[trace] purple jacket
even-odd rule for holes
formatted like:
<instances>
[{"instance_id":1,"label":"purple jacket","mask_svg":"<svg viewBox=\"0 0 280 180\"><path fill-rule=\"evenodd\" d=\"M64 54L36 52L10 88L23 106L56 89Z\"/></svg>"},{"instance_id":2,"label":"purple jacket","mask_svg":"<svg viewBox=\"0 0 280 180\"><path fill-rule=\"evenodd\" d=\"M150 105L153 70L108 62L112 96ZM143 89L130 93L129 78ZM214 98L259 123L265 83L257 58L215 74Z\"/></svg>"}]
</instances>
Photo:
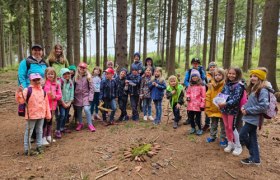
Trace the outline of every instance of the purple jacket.
<instances>
[{"instance_id":1,"label":"purple jacket","mask_svg":"<svg viewBox=\"0 0 280 180\"><path fill-rule=\"evenodd\" d=\"M93 101L93 86L92 77L89 82L87 79L87 76L83 76L82 78L76 81L75 82L74 102L73 104L76 106L86 106L90 105L90 101Z\"/></svg>"}]
</instances>

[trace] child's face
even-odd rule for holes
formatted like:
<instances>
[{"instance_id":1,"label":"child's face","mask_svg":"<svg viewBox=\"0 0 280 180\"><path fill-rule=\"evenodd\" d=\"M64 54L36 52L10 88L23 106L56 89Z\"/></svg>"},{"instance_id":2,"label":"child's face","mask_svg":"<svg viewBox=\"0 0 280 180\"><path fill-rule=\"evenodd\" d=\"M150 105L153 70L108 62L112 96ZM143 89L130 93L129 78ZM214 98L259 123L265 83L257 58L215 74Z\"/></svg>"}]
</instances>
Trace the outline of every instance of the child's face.
<instances>
[{"instance_id":1,"label":"child's face","mask_svg":"<svg viewBox=\"0 0 280 180\"><path fill-rule=\"evenodd\" d=\"M216 67L214 66L210 66L209 69L210 72L214 72L214 71Z\"/></svg>"},{"instance_id":2,"label":"child's face","mask_svg":"<svg viewBox=\"0 0 280 180\"><path fill-rule=\"evenodd\" d=\"M31 85L36 86L37 86L41 85L41 80L42 79L39 78L31 80Z\"/></svg>"},{"instance_id":3,"label":"child's face","mask_svg":"<svg viewBox=\"0 0 280 180\"><path fill-rule=\"evenodd\" d=\"M192 64L193 68L197 69L199 65L199 63L195 62L193 63Z\"/></svg>"},{"instance_id":4,"label":"child's face","mask_svg":"<svg viewBox=\"0 0 280 180\"><path fill-rule=\"evenodd\" d=\"M100 71L97 69L94 70L94 75L100 75Z\"/></svg>"},{"instance_id":5,"label":"child's face","mask_svg":"<svg viewBox=\"0 0 280 180\"><path fill-rule=\"evenodd\" d=\"M152 61L150 60L149 60L146 62L147 66L151 66L152 65Z\"/></svg>"},{"instance_id":6,"label":"child's face","mask_svg":"<svg viewBox=\"0 0 280 180\"><path fill-rule=\"evenodd\" d=\"M256 75L252 74L250 77L250 81L252 84L256 84L259 80L259 79Z\"/></svg>"},{"instance_id":7,"label":"child's face","mask_svg":"<svg viewBox=\"0 0 280 180\"><path fill-rule=\"evenodd\" d=\"M133 70L132 73L134 75L138 75L138 71L137 70Z\"/></svg>"},{"instance_id":8,"label":"child's face","mask_svg":"<svg viewBox=\"0 0 280 180\"><path fill-rule=\"evenodd\" d=\"M107 68L112 68L113 66L112 62L111 64L110 62L107 66Z\"/></svg>"},{"instance_id":9,"label":"child's face","mask_svg":"<svg viewBox=\"0 0 280 180\"><path fill-rule=\"evenodd\" d=\"M198 81L199 79L199 77L197 76L192 76L191 80L194 81Z\"/></svg>"},{"instance_id":10,"label":"child's face","mask_svg":"<svg viewBox=\"0 0 280 180\"><path fill-rule=\"evenodd\" d=\"M175 87L177 84L176 80L173 78L172 80L171 78L169 82L170 86Z\"/></svg>"},{"instance_id":11,"label":"child's face","mask_svg":"<svg viewBox=\"0 0 280 180\"><path fill-rule=\"evenodd\" d=\"M79 67L79 71L81 74L85 74L86 70L87 69L83 67Z\"/></svg>"},{"instance_id":12,"label":"child's face","mask_svg":"<svg viewBox=\"0 0 280 180\"><path fill-rule=\"evenodd\" d=\"M234 69L230 69L228 72L227 76L230 81L234 81L236 78L236 73Z\"/></svg>"},{"instance_id":13,"label":"child's face","mask_svg":"<svg viewBox=\"0 0 280 180\"><path fill-rule=\"evenodd\" d=\"M47 74L47 79L51 81L53 81L55 77L55 73L53 71L49 71Z\"/></svg>"},{"instance_id":14,"label":"child's face","mask_svg":"<svg viewBox=\"0 0 280 180\"><path fill-rule=\"evenodd\" d=\"M125 76L126 78L126 72L125 71L121 71L120 73L120 77L122 80Z\"/></svg>"},{"instance_id":15,"label":"child's face","mask_svg":"<svg viewBox=\"0 0 280 180\"><path fill-rule=\"evenodd\" d=\"M223 75L219 73L215 73L214 77L215 81L219 82L223 79Z\"/></svg>"},{"instance_id":16,"label":"child's face","mask_svg":"<svg viewBox=\"0 0 280 180\"><path fill-rule=\"evenodd\" d=\"M76 73L72 70L70 70L70 74L73 75Z\"/></svg>"},{"instance_id":17,"label":"child's face","mask_svg":"<svg viewBox=\"0 0 280 180\"><path fill-rule=\"evenodd\" d=\"M111 80L113 76L113 74L111 73L107 73L106 71L106 79L107 79Z\"/></svg>"},{"instance_id":18,"label":"child's face","mask_svg":"<svg viewBox=\"0 0 280 180\"><path fill-rule=\"evenodd\" d=\"M156 70L154 73L155 77L160 77L161 73L159 70Z\"/></svg>"},{"instance_id":19,"label":"child's face","mask_svg":"<svg viewBox=\"0 0 280 180\"><path fill-rule=\"evenodd\" d=\"M66 80L68 80L72 77L71 76L70 72L65 73L63 74L63 78Z\"/></svg>"},{"instance_id":20,"label":"child's face","mask_svg":"<svg viewBox=\"0 0 280 180\"><path fill-rule=\"evenodd\" d=\"M62 49L60 47L56 47L58 48L55 48L55 53L57 56L62 54Z\"/></svg>"},{"instance_id":21,"label":"child's face","mask_svg":"<svg viewBox=\"0 0 280 180\"><path fill-rule=\"evenodd\" d=\"M146 69L145 74L147 76L151 76L152 73L150 69Z\"/></svg>"},{"instance_id":22,"label":"child's face","mask_svg":"<svg viewBox=\"0 0 280 180\"><path fill-rule=\"evenodd\" d=\"M134 61L139 61L139 57L138 56L134 56Z\"/></svg>"}]
</instances>

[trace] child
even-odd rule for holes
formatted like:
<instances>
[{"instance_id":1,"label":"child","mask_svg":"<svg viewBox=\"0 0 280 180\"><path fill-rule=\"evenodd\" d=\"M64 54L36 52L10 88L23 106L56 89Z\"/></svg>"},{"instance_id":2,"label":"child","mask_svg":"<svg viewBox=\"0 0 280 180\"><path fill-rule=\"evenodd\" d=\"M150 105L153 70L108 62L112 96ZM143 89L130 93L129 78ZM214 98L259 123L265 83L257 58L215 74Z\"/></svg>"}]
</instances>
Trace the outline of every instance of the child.
<instances>
[{"instance_id":1,"label":"child","mask_svg":"<svg viewBox=\"0 0 280 180\"><path fill-rule=\"evenodd\" d=\"M147 57L145 61L145 65L144 70L148 67L152 68L151 69L152 74L153 76L155 68L153 64L153 59L151 57ZM145 75L145 72L144 73Z\"/></svg>"},{"instance_id":2,"label":"child","mask_svg":"<svg viewBox=\"0 0 280 180\"><path fill-rule=\"evenodd\" d=\"M144 121L147 121L148 118L153 121L154 120L152 116L151 107L151 92L148 85L151 79L152 71L152 67L150 67L148 66L145 71L144 76L141 81L140 90L140 99L144 100L143 101L143 103Z\"/></svg>"},{"instance_id":3,"label":"child","mask_svg":"<svg viewBox=\"0 0 280 180\"><path fill-rule=\"evenodd\" d=\"M181 84L180 85L176 76L172 75L173 76L170 76L168 80L169 82L169 86L167 86L166 95L168 100L169 98L170 102L173 112L175 119L174 117L174 121L173 128L176 129L178 128L178 122L180 121L181 117L180 112L180 108L184 103L184 89L182 85Z\"/></svg>"},{"instance_id":4,"label":"child","mask_svg":"<svg viewBox=\"0 0 280 180\"><path fill-rule=\"evenodd\" d=\"M202 135L203 132L201 128L201 111L203 111L205 107L205 95L206 91L205 87L202 83L202 82L199 71L197 70L192 70L190 77L190 86L188 87L186 95L188 103L187 109L188 113L188 117L190 121L192 129L190 130L190 134L194 134L195 133L198 135ZM198 130L195 129L195 121L198 128Z\"/></svg>"},{"instance_id":5,"label":"child","mask_svg":"<svg viewBox=\"0 0 280 180\"><path fill-rule=\"evenodd\" d=\"M24 137L24 154L29 156L30 144L31 146L30 141L31 135L35 127L36 129L36 135L37 151L39 154L43 153L42 146L42 138L43 130L44 118L50 121L51 117L51 116L48 98L45 97L45 94L41 86L41 77L39 73L30 73L29 77L31 84L28 88L23 89L21 85L16 92L16 100L17 102L22 104L26 102L27 97L27 93L31 90L30 98L29 98L27 103L28 109L26 109L25 120L26 118L26 125Z\"/></svg>"},{"instance_id":6,"label":"child","mask_svg":"<svg viewBox=\"0 0 280 180\"><path fill-rule=\"evenodd\" d=\"M132 73L128 75L126 82L127 83L129 83L129 89L130 101L132 109L132 119L133 121L137 121L139 120L138 105L139 100L140 88L141 78L138 72L140 72L134 67L133 66L131 70L132 72Z\"/></svg>"},{"instance_id":7,"label":"child","mask_svg":"<svg viewBox=\"0 0 280 180\"><path fill-rule=\"evenodd\" d=\"M71 131L65 128L66 121L68 117L71 105L74 99L74 84L71 78L70 70L67 68L62 68L60 71L61 77L59 81L62 93L62 97L59 104L59 111L60 113L59 118L57 122L56 136L57 138L61 138L61 132L68 133Z\"/></svg>"},{"instance_id":8,"label":"child","mask_svg":"<svg viewBox=\"0 0 280 180\"><path fill-rule=\"evenodd\" d=\"M158 67L156 67L155 70L154 75L151 79L150 84L149 82L149 87L151 91L151 97L155 105L156 113L156 117L154 120L154 125L158 125L161 123L162 109L162 100L164 93L165 88L166 90L166 84L164 79L162 76L162 68Z\"/></svg>"},{"instance_id":9,"label":"child","mask_svg":"<svg viewBox=\"0 0 280 180\"><path fill-rule=\"evenodd\" d=\"M256 165L260 165L259 148L257 140L257 127L261 124L259 120L263 119L262 115L269 107L269 98L268 100L269 94L268 89L270 89L269 84L266 80L267 73L260 69L250 70L250 82L248 88L248 94L249 96L248 101L241 109L243 115L242 119L245 123L240 132L240 141L242 145L246 145L249 151L250 157L245 159L241 160L241 163L248 165L252 164Z\"/></svg>"},{"instance_id":10,"label":"child","mask_svg":"<svg viewBox=\"0 0 280 180\"><path fill-rule=\"evenodd\" d=\"M55 69L51 67L48 67L45 72L45 81L44 90L47 94L48 100L49 100L49 104L52 115L53 116L57 108L57 104L58 102L62 97L61 88L59 84L58 82L57 84L57 77ZM52 119L49 121L44 120L43 133L43 145L47 145L53 140L54 143L56 141L51 137L52 133ZM55 135L57 138L61 138L61 136L60 131L56 131ZM57 120L59 119L58 117Z\"/></svg>"},{"instance_id":11,"label":"child","mask_svg":"<svg viewBox=\"0 0 280 180\"><path fill-rule=\"evenodd\" d=\"M109 122L105 125L113 125L114 123L114 117L116 109L116 99L115 101L116 96L117 86L116 82L113 78L113 77L115 73L113 69L111 68L109 68L105 70L106 75L106 79L102 80L101 82L100 91L100 95L99 100L104 102L104 106L108 108L109 107L111 108L112 112L111 111ZM102 114L103 121L106 123L106 111L103 111Z\"/></svg>"},{"instance_id":12,"label":"child","mask_svg":"<svg viewBox=\"0 0 280 180\"><path fill-rule=\"evenodd\" d=\"M225 83L225 71L220 68L216 68L218 69L214 70L213 77L214 77L208 85L208 90L206 94L206 101L205 112L208 117L210 117L211 121L210 137L209 137L205 140L209 143L214 142L217 136L218 126L219 120L220 122L220 126L221 130L220 135L220 145L222 146L226 146L225 133L224 124L222 119L222 115L220 111L216 105L214 105L213 100L222 90Z\"/></svg>"},{"instance_id":13,"label":"child","mask_svg":"<svg viewBox=\"0 0 280 180\"><path fill-rule=\"evenodd\" d=\"M106 63L107 67L108 68L106 69L111 68L114 70L114 62L112 61L107 61L107 65ZM102 80L105 80L106 78L106 72L104 71L101 77ZM114 80L117 76L117 74L113 74L113 78Z\"/></svg>"},{"instance_id":14,"label":"child","mask_svg":"<svg viewBox=\"0 0 280 180\"><path fill-rule=\"evenodd\" d=\"M71 80L74 81L74 78L76 70L76 66L75 65L71 65L67 68L70 70Z\"/></svg>"},{"instance_id":15,"label":"child","mask_svg":"<svg viewBox=\"0 0 280 180\"><path fill-rule=\"evenodd\" d=\"M228 142L228 146L223 150L226 152L231 152L233 149L233 155L239 156L242 152L242 148L239 139L239 135L237 130L235 129L233 132L234 123L234 119L240 109L239 104L243 94L244 88L244 86L240 83L238 82L240 81L242 77L242 73L240 69L241 68L236 68L230 67L228 71L226 78L226 83L221 93L226 95L228 96L225 103L220 103L218 104L220 109L221 109L223 121L225 126L226 134Z\"/></svg>"},{"instance_id":16,"label":"child","mask_svg":"<svg viewBox=\"0 0 280 180\"><path fill-rule=\"evenodd\" d=\"M94 95L93 102L91 104L91 109L92 119L95 120L101 120L101 119L98 114L99 99L100 93L101 76L101 72L102 72L100 68L99 67L95 67L93 70L93 87Z\"/></svg>"},{"instance_id":17,"label":"child","mask_svg":"<svg viewBox=\"0 0 280 180\"><path fill-rule=\"evenodd\" d=\"M132 69L136 69L137 70L139 75L142 76L143 72L143 64L141 60L140 59L140 55L137 51L135 54L134 52L134 61L131 65L130 70L131 73L132 71Z\"/></svg>"},{"instance_id":18,"label":"child","mask_svg":"<svg viewBox=\"0 0 280 180\"><path fill-rule=\"evenodd\" d=\"M87 69L87 64L83 62L81 63L80 63L77 72L76 70L75 80L74 101L73 105L74 105L76 117L79 121L79 122L76 128L76 131L80 131L83 127L82 110L84 109L86 116L88 127L88 128L91 132L95 132L96 130L92 123L90 109L90 102L93 101L93 95L94 97L93 90L93 85L92 78L90 73Z\"/></svg>"},{"instance_id":19,"label":"child","mask_svg":"<svg viewBox=\"0 0 280 180\"><path fill-rule=\"evenodd\" d=\"M119 107L121 111L121 114L119 118L118 117L118 121L121 121L125 120L125 121L129 120L126 109L128 97L128 83L126 83L126 79L127 71L125 68L121 68L119 76L116 78L117 90L117 94Z\"/></svg>"}]
</instances>

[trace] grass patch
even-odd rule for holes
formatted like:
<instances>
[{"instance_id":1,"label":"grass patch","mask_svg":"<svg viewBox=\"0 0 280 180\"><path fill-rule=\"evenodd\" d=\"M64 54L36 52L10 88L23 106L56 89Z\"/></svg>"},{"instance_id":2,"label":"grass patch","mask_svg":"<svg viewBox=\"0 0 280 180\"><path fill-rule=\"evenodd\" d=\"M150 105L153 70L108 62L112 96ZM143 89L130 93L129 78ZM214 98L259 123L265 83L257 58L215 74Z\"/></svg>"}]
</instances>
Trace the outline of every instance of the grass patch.
<instances>
[{"instance_id":1,"label":"grass patch","mask_svg":"<svg viewBox=\"0 0 280 180\"><path fill-rule=\"evenodd\" d=\"M133 122L128 122L127 123L126 122L124 126L126 129L133 128L135 126Z\"/></svg>"},{"instance_id":2,"label":"grass patch","mask_svg":"<svg viewBox=\"0 0 280 180\"><path fill-rule=\"evenodd\" d=\"M152 144L145 144L141 145L132 149L132 156L134 157L144 155L148 153L151 149L152 148Z\"/></svg>"},{"instance_id":3,"label":"grass patch","mask_svg":"<svg viewBox=\"0 0 280 180\"><path fill-rule=\"evenodd\" d=\"M192 142L196 142L196 140L195 135L191 134L187 136L188 140Z\"/></svg>"}]
</instances>

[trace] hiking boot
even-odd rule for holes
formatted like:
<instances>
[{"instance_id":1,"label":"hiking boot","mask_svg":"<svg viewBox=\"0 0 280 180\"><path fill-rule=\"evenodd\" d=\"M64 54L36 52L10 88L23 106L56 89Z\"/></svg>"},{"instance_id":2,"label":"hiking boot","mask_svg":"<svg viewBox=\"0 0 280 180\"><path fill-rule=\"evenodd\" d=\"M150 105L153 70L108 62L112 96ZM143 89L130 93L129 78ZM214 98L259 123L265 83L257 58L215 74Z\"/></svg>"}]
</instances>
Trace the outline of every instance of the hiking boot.
<instances>
[{"instance_id":1,"label":"hiking boot","mask_svg":"<svg viewBox=\"0 0 280 180\"><path fill-rule=\"evenodd\" d=\"M242 152L242 146L240 145L235 145L235 146L234 150L232 154L236 156L239 156Z\"/></svg>"},{"instance_id":2,"label":"hiking boot","mask_svg":"<svg viewBox=\"0 0 280 180\"><path fill-rule=\"evenodd\" d=\"M152 121L154 121L154 118L151 116L149 116L148 119Z\"/></svg>"},{"instance_id":3,"label":"hiking boot","mask_svg":"<svg viewBox=\"0 0 280 180\"><path fill-rule=\"evenodd\" d=\"M175 129L179 128L178 127L178 122L175 122L174 120L173 127Z\"/></svg>"},{"instance_id":4,"label":"hiking boot","mask_svg":"<svg viewBox=\"0 0 280 180\"><path fill-rule=\"evenodd\" d=\"M258 162L255 162L251 160L248 158L244 159L242 159L241 162L242 164L249 165L256 165L258 166L262 163Z\"/></svg>"},{"instance_id":5,"label":"hiking boot","mask_svg":"<svg viewBox=\"0 0 280 180\"><path fill-rule=\"evenodd\" d=\"M52 142L56 142L56 140L50 136L47 136L47 140L50 144L51 140Z\"/></svg>"},{"instance_id":6,"label":"hiking boot","mask_svg":"<svg viewBox=\"0 0 280 180\"><path fill-rule=\"evenodd\" d=\"M127 114L124 118L125 121L128 121L129 120L129 116Z\"/></svg>"},{"instance_id":7,"label":"hiking boot","mask_svg":"<svg viewBox=\"0 0 280 180\"><path fill-rule=\"evenodd\" d=\"M202 129L204 132L208 130L209 129L209 125L207 124L206 123Z\"/></svg>"},{"instance_id":8,"label":"hiking boot","mask_svg":"<svg viewBox=\"0 0 280 180\"><path fill-rule=\"evenodd\" d=\"M59 139L62 137L61 132L60 131L56 131L55 133L55 137Z\"/></svg>"},{"instance_id":9,"label":"hiking boot","mask_svg":"<svg viewBox=\"0 0 280 180\"><path fill-rule=\"evenodd\" d=\"M193 134L197 131L196 130L195 128L191 128L190 132L189 133L189 134Z\"/></svg>"},{"instance_id":10,"label":"hiking boot","mask_svg":"<svg viewBox=\"0 0 280 180\"><path fill-rule=\"evenodd\" d=\"M96 130L94 126L92 125L88 125L88 128L91 132L95 132Z\"/></svg>"},{"instance_id":11,"label":"hiking boot","mask_svg":"<svg viewBox=\"0 0 280 180\"><path fill-rule=\"evenodd\" d=\"M76 131L80 131L83 127L83 124L81 123L79 123L76 128Z\"/></svg>"},{"instance_id":12,"label":"hiking boot","mask_svg":"<svg viewBox=\"0 0 280 180\"><path fill-rule=\"evenodd\" d=\"M200 135L199 136L203 134L203 131L201 130L197 130L196 133L196 135Z\"/></svg>"},{"instance_id":13,"label":"hiking boot","mask_svg":"<svg viewBox=\"0 0 280 180\"><path fill-rule=\"evenodd\" d=\"M207 143L215 142L215 138L208 137L206 140Z\"/></svg>"},{"instance_id":14,"label":"hiking boot","mask_svg":"<svg viewBox=\"0 0 280 180\"><path fill-rule=\"evenodd\" d=\"M190 120L188 119L182 124L185 125L189 125L190 124Z\"/></svg>"},{"instance_id":15,"label":"hiking boot","mask_svg":"<svg viewBox=\"0 0 280 180\"><path fill-rule=\"evenodd\" d=\"M223 142L222 139L219 144L220 144L221 147L226 147L227 145L227 141L226 138Z\"/></svg>"},{"instance_id":16,"label":"hiking boot","mask_svg":"<svg viewBox=\"0 0 280 180\"><path fill-rule=\"evenodd\" d=\"M234 145L233 142L228 142L228 145L227 146L224 150L224 151L229 153L230 152L234 149Z\"/></svg>"},{"instance_id":17,"label":"hiking boot","mask_svg":"<svg viewBox=\"0 0 280 180\"><path fill-rule=\"evenodd\" d=\"M43 154L44 152L43 147L39 146L41 147L37 147L36 150L38 153L39 154Z\"/></svg>"},{"instance_id":18,"label":"hiking boot","mask_svg":"<svg viewBox=\"0 0 280 180\"><path fill-rule=\"evenodd\" d=\"M144 116L143 119L145 121L147 121L148 117L147 119L147 116Z\"/></svg>"},{"instance_id":19,"label":"hiking boot","mask_svg":"<svg viewBox=\"0 0 280 180\"><path fill-rule=\"evenodd\" d=\"M44 146L48 146L49 144L49 142L48 142L46 137L43 137L42 140L42 145Z\"/></svg>"}]
</instances>

